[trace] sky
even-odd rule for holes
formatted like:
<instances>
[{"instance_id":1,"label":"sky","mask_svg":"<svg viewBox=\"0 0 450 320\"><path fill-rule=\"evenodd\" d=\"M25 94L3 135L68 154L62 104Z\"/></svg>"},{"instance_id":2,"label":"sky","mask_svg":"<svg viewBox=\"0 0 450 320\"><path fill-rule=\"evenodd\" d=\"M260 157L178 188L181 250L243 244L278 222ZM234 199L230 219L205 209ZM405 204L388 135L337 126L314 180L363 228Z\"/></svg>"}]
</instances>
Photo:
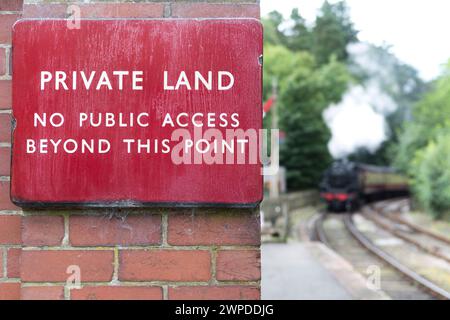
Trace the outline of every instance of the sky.
<instances>
[{"instance_id":1,"label":"sky","mask_svg":"<svg viewBox=\"0 0 450 320\"><path fill-rule=\"evenodd\" d=\"M392 45L392 51L403 61L417 68L424 79L430 80L440 74L441 67L450 57L450 42L447 37L450 26L450 21L448 17L450 10L450 1L446 0L347 0L350 9L352 19L359 33L360 40L370 42L379 45L385 43ZM285 17L289 16L292 8L297 7L304 18L310 21L314 20L317 10L324 0L261 0L262 15L274 10L282 12ZM329 2L337 2L335 0Z\"/></svg>"},{"instance_id":2,"label":"sky","mask_svg":"<svg viewBox=\"0 0 450 320\"><path fill-rule=\"evenodd\" d=\"M450 43L447 39L447 35L450 30L450 20L448 16L450 9L450 0L347 0L350 10L351 18L359 32L359 39L364 42L368 42L378 45L391 45L391 50L399 59L416 68L423 79L430 80L435 78L441 73L442 67L450 58ZM381 112L377 106L386 105L387 97L379 92L377 82L370 86L349 88L340 103L330 106L324 113L324 118L332 133L332 137L328 145L331 154L336 158L344 157L360 147L365 147L374 152L388 136L385 119L386 110ZM317 12L324 0L261 0L262 16L273 10L278 10L287 18L293 8L298 7L301 15L311 24L314 20ZM338 0L328 0L333 3ZM365 64L371 64L366 59ZM363 55L359 58L364 59Z\"/></svg>"}]
</instances>

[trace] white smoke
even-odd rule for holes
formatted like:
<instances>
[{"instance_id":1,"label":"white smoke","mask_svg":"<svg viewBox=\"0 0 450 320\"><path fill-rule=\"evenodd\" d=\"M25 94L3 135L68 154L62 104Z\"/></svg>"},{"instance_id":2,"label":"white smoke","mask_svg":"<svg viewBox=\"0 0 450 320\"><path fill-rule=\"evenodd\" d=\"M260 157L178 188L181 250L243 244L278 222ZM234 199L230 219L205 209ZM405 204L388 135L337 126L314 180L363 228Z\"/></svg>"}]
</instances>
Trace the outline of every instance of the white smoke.
<instances>
[{"instance_id":1,"label":"white smoke","mask_svg":"<svg viewBox=\"0 0 450 320\"><path fill-rule=\"evenodd\" d=\"M349 45L348 50L353 66L359 70L363 70L368 77L365 82L361 85L351 87L344 96L341 102L331 106L326 109L323 114L324 119L332 133L332 138L328 145L330 152L334 158L339 158L347 156L355 151L359 148L365 148L371 152L375 152L380 146L389 136L388 128L385 121L385 116L390 114L397 109L397 105L390 95L385 92L382 88L388 86L391 91L397 91L396 84L392 79L392 73L395 66L386 61L380 62L374 54L370 45L363 43Z\"/></svg>"},{"instance_id":2,"label":"white smoke","mask_svg":"<svg viewBox=\"0 0 450 320\"><path fill-rule=\"evenodd\" d=\"M383 115L375 111L371 104L373 97L365 88L358 86L350 89L345 95L341 103L331 106L324 111L324 118L332 133L332 138L328 145L330 152L334 158L339 158L347 156L359 148L364 147L372 152L376 151L382 142L387 138L386 125Z\"/></svg>"}]
</instances>

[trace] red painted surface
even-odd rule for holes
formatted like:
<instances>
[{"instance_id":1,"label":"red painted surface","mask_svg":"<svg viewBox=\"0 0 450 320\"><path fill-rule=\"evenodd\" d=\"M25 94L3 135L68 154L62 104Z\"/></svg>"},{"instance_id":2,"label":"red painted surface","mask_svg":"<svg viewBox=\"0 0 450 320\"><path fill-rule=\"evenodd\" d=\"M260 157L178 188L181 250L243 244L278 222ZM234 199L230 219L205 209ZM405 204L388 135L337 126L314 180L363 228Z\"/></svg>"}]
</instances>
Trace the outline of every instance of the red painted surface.
<instances>
[{"instance_id":1,"label":"red painted surface","mask_svg":"<svg viewBox=\"0 0 450 320\"><path fill-rule=\"evenodd\" d=\"M259 58L262 53L262 32L259 22L251 19L219 20L83 20L80 29L68 29L65 20L23 20L14 25L13 46L13 115L17 123L13 135L13 155L11 197L15 203L24 206L30 205L121 206L137 206L157 204L204 205L230 205L247 206L254 205L262 199L261 164L173 164L169 153L128 153L121 139L171 139L171 133L179 126L161 128L162 116L169 112L174 118L179 112L227 114L239 113L240 129L260 129L262 125L261 68ZM104 86L99 90L83 88L79 77L76 90L54 90L54 81L40 91L40 73L45 70L52 72L63 71L69 75L67 82L70 89L72 71L98 72L91 86L96 86L99 73L105 70L110 76L114 70L144 70L142 91L132 90L130 82L125 78L123 90L117 90L117 82L111 77L113 91ZM112 150L106 154L52 152L27 154L26 139L84 139L110 139ZM149 112L150 127L79 127L78 118L80 112L93 113L132 113ZM213 73L214 85L210 92L204 88L189 91L184 86L177 91L164 91L163 70L168 71L172 85L180 71L185 71L189 77L197 70L205 76L210 69ZM35 113L63 113L66 122L60 127L34 127L33 122ZM216 75L217 71L230 71L235 79L234 87L227 91L217 91ZM193 134L193 125L186 128ZM223 133L228 127L219 129Z\"/></svg>"}]
</instances>

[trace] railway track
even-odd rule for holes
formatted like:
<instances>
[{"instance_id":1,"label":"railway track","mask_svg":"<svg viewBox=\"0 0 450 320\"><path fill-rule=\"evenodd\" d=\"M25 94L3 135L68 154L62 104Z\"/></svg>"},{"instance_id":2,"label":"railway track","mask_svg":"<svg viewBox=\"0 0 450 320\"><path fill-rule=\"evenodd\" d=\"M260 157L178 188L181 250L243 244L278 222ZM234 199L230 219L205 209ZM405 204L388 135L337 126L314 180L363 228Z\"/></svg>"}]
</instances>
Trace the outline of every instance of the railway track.
<instances>
[{"instance_id":1,"label":"railway track","mask_svg":"<svg viewBox=\"0 0 450 320\"><path fill-rule=\"evenodd\" d=\"M333 249L346 259L362 274L367 274L367 270L375 266L379 268L380 272L380 288L393 299L398 300L409 300L450 299L450 294L444 290L404 265L386 252L382 250L357 229L350 214L340 215L333 215L322 213L316 217L312 234L312 239L320 241L326 245Z\"/></svg>"},{"instance_id":2,"label":"railway track","mask_svg":"<svg viewBox=\"0 0 450 320\"><path fill-rule=\"evenodd\" d=\"M450 239L440 234L438 234L408 221L400 217L384 211L384 205L380 208L375 208L365 207L364 216L386 231L399 238L415 246L426 253L450 263ZM387 205L393 202L385 202L386 206Z\"/></svg>"}]
</instances>

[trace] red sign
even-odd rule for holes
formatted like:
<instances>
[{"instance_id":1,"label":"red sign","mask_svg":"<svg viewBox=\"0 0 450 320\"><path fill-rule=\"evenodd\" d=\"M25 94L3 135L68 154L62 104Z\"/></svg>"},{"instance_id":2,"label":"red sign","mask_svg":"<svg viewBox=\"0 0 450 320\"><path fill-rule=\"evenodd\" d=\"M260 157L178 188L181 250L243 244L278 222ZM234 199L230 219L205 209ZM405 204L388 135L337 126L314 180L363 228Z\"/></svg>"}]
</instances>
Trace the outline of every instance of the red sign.
<instances>
[{"instance_id":1,"label":"red sign","mask_svg":"<svg viewBox=\"0 0 450 320\"><path fill-rule=\"evenodd\" d=\"M78 29L63 20L22 20L15 24L13 34L13 111L14 119L11 194L13 202L21 206L69 206L128 207L158 205L215 206L254 206L262 200L262 182L258 132L262 125L261 80L262 31L259 21L250 19L218 20L82 20Z\"/></svg>"}]
</instances>

